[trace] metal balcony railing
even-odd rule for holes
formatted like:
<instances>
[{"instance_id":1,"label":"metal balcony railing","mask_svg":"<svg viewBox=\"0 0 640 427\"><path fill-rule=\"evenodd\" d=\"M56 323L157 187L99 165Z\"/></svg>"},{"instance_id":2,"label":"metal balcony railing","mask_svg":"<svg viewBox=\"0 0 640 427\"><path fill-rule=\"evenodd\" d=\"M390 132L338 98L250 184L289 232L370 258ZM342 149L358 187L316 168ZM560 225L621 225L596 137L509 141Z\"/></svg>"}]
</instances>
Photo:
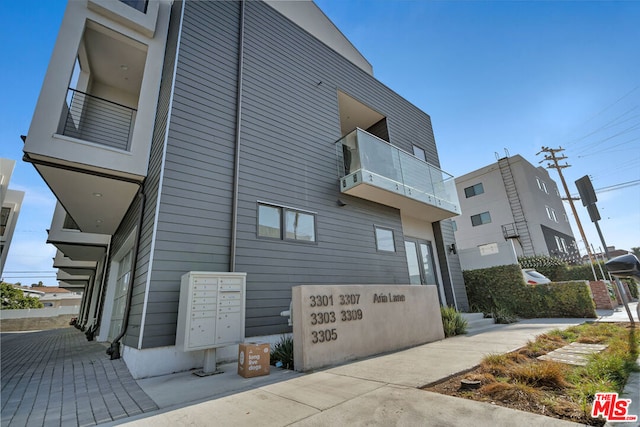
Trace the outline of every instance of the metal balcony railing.
<instances>
[{"instance_id":1,"label":"metal balcony railing","mask_svg":"<svg viewBox=\"0 0 640 427\"><path fill-rule=\"evenodd\" d=\"M336 152L338 159L338 170L341 183L341 191L346 192L358 185L365 184L408 198L417 202L437 207L450 212L459 214L459 204L453 176L422 160L361 129L357 129L336 142Z\"/></svg>"},{"instance_id":2,"label":"metal balcony railing","mask_svg":"<svg viewBox=\"0 0 640 427\"><path fill-rule=\"evenodd\" d=\"M63 135L123 150L129 150L131 132L135 118L136 110L132 108L69 88L66 107L66 116L62 131Z\"/></svg>"},{"instance_id":3,"label":"metal balcony railing","mask_svg":"<svg viewBox=\"0 0 640 427\"><path fill-rule=\"evenodd\" d=\"M515 223L511 223L507 224L501 225L503 236L506 240L512 238L518 238L520 235L518 231L517 226Z\"/></svg>"}]
</instances>

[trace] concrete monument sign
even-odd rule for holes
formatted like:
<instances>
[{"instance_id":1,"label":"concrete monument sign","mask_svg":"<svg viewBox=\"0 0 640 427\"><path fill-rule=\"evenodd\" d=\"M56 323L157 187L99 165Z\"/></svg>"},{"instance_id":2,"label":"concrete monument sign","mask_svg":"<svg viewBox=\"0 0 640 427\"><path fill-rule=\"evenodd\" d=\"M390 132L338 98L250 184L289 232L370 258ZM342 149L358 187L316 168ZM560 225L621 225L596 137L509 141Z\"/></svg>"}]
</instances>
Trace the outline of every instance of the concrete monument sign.
<instances>
[{"instance_id":1,"label":"concrete monument sign","mask_svg":"<svg viewBox=\"0 0 640 427\"><path fill-rule=\"evenodd\" d=\"M405 348L442 339L444 335L436 286L398 285L306 285L294 287L292 291L293 302L294 365L297 371L306 371L384 352Z\"/></svg>"}]
</instances>

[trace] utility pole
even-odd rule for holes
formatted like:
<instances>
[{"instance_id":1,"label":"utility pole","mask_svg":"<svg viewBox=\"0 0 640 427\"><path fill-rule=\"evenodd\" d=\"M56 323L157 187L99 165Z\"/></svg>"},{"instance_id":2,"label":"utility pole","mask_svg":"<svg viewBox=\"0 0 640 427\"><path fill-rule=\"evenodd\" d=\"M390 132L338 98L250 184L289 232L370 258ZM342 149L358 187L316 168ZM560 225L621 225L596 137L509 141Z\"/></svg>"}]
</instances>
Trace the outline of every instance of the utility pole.
<instances>
[{"instance_id":1,"label":"utility pole","mask_svg":"<svg viewBox=\"0 0 640 427\"><path fill-rule=\"evenodd\" d=\"M538 163L546 161L554 163L547 163L547 169L556 169L558 173L566 195L566 199L568 200L578 228L585 245L586 250L590 260L595 280L598 280L593 266L595 262L594 257L591 251L585 234L574 204L564 177L561 170L564 168L571 167L565 161L565 165L561 165L557 162L568 158L564 155L556 156L556 153L560 153L565 150L561 147L554 149L547 147L542 147L540 152L535 155L538 155L544 152L545 156L543 160Z\"/></svg>"}]
</instances>

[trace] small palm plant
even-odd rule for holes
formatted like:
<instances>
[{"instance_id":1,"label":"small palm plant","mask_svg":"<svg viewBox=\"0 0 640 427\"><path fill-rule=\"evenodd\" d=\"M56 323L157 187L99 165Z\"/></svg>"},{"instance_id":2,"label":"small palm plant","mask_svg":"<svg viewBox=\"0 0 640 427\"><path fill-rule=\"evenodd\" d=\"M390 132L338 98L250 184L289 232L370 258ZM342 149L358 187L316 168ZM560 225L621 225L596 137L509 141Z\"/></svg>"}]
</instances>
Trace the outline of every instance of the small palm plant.
<instances>
[{"instance_id":1,"label":"small palm plant","mask_svg":"<svg viewBox=\"0 0 640 427\"><path fill-rule=\"evenodd\" d=\"M467 330L467 322L457 310L453 307L445 306L440 307L443 324L444 329L445 337L449 337L458 335L465 334Z\"/></svg>"}]
</instances>

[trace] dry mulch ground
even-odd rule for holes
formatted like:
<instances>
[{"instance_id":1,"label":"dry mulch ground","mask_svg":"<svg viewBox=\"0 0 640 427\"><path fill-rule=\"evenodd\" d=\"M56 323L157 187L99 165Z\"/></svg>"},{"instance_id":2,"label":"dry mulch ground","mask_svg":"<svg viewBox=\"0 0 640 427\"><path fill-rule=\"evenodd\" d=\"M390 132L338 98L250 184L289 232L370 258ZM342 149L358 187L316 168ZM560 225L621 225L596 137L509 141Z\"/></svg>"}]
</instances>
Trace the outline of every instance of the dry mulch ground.
<instances>
[{"instance_id":1,"label":"dry mulch ground","mask_svg":"<svg viewBox=\"0 0 640 427\"><path fill-rule=\"evenodd\" d=\"M597 426L604 426L604 421L588 417L581 411L576 410L571 404L563 405L564 409L561 413L559 406L552 408L540 402L540 396L533 396L525 390L521 390L493 385L491 393L487 392L486 388L471 390L461 390L461 381L465 379L480 380L484 386L491 384L505 384L487 378L480 368L476 368L468 372L453 377L443 382L422 388L424 390L457 397L464 398L497 405L514 409L562 419L573 422ZM569 402L569 398L561 393L556 393L557 399Z\"/></svg>"},{"instance_id":2,"label":"dry mulch ground","mask_svg":"<svg viewBox=\"0 0 640 427\"><path fill-rule=\"evenodd\" d=\"M606 423L603 419L595 419L590 416L590 408L582 407L570 394L574 386L566 381L565 374L572 367L557 362L541 361L536 358L569 343L555 334L544 334L536 339L534 346L531 341L527 346L506 355L493 355L486 357L480 365L471 370L452 377L444 381L423 387L424 390L478 401L565 420L586 425L602 426ZM480 381L479 387L474 389L461 388L463 380ZM578 342L593 343L603 341L600 337L580 336ZM631 325L621 323L622 330L630 330Z\"/></svg>"}]
</instances>

